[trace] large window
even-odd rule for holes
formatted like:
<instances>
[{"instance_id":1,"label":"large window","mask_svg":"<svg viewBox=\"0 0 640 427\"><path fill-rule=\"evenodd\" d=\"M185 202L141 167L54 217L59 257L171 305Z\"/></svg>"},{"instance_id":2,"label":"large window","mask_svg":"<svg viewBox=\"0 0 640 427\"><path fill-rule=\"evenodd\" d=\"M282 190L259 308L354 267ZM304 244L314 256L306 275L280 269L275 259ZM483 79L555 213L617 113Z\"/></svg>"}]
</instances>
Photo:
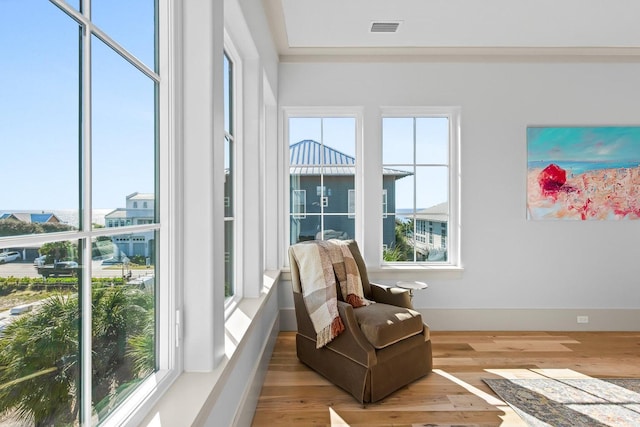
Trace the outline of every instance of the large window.
<instances>
[{"instance_id":1,"label":"large window","mask_svg":"<svg viewBox=\"0 0 640 427\"><path fill-rule=\"evenodd\" d=\"M290 173L290 201L289 205L290 241L293 244L304 240L343 239L355 238L355 234L356 146L356 117L289 117L288 122Z\"/></svg>"},{"instance_id":2,"label":"large window","mask_svg":"<svg viewBox=\"0 0 640 427\"><path fill-rule=\"evenodd\" d=\"M166 227L160 220L162 190L159 176L163 142L159 116L162 82L158 70L158 4L161 0L145 0L124 4L105 0L23 2L12 0L0 2L0 51L4 57L0 73L0 165L5 183L0 200L0 408L2 425L95 425L113 416L146 378L168 367L164 351L171 346L156 331L160 328L158 304L161 287L160 261L161 236L167 236Z\"/></svg>"},{"instance_id":3,"label":"large window","mask_svg":"<svg viewBox=\"0 0 640 427\"><path fill-rule=\"evenodd\" d=\"M450 241L451 236L448 232L457 222L457 159L458 118L457 111L440 109L410 114L403 111L386 111L382 120L383 188L386 208L382 226L384 262L455 264L458 258Z\"/></svg>"}]
</instances>

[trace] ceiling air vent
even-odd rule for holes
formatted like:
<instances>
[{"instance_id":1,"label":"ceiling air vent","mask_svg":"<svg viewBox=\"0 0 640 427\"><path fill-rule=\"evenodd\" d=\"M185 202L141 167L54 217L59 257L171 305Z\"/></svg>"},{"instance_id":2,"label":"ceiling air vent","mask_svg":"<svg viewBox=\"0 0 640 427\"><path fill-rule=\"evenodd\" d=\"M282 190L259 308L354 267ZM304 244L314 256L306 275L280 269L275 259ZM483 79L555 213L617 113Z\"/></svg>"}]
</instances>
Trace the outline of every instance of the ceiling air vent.
<instances>
[{"instance_id":1,"label":"ceiling air vent","mask_svg":"<svg viewBox=\"0 0 640 427\"><path fill-rule=\"evenodd\" d=\"M370 33L393 33L397 32L400 22L373 22L371 26Z\"/></svg>"}]
</instances>

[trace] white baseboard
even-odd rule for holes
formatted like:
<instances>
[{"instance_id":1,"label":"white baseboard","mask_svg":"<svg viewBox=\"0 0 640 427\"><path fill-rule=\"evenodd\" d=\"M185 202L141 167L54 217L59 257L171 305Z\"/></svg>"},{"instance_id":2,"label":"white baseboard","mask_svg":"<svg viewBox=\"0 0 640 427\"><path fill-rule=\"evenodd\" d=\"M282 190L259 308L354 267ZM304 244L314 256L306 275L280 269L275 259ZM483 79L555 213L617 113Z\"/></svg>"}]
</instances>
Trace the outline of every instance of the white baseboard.
<instances>
[{"instance_id":1,"label":"white baseboard","mask_svg":"<svg viewBox=\"0 0 640 427\"><path fill-rule=\"evenodd\" d=\"M494 330L499 331L535 330L540 331L635 331L640 330L640 309L468 309L430 309L419 309L426 324L434 331ZM295 312L293 308L280 308L280 331L292 331L296 330ZM588 318L588 323L577 323L578 316Z\"/></svg>"}]
</instances>

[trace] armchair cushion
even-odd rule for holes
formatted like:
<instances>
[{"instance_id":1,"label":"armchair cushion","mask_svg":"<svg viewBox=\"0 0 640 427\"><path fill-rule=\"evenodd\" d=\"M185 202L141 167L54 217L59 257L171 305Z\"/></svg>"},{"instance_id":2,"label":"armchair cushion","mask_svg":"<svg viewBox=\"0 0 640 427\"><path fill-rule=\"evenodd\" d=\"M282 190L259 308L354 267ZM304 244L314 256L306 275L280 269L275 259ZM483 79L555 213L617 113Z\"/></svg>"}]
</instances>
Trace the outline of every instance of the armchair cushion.
<instances>
[{"instance_id":1,"label":"armchair cushion","mask_svg":"<svg viewBox=\"0 0 640 427\"><path fill-rule=\"evenodd\" d=\"M380 303L375 303L370 305L354 309L355 316L362 332L367 339L375 348L380 349L386 347L409 337L422 333L423 329L423 324L421 316L419 312L406 308Z\"/></svg>"}]
</instances>

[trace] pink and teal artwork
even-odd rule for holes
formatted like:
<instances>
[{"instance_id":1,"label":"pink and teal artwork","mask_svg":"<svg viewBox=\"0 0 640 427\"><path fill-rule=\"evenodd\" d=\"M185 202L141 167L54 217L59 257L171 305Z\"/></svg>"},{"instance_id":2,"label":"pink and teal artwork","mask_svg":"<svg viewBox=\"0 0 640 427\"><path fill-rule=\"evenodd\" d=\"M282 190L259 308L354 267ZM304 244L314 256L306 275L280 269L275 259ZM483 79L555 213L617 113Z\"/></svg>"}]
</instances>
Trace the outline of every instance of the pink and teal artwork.
<instances>
[{"instance_id":1,"label":"pink and teal artwork","mask_svg":"<svg viewBox=\"0 0 640 427\"><path fill-rule=\"evenodd\" d=\"M640 127L622 126L603 127L527 127L528 168L527 217L533 220L553 219L558 220L627 220L640 219Z\"/></svg>"}]
</instances>

